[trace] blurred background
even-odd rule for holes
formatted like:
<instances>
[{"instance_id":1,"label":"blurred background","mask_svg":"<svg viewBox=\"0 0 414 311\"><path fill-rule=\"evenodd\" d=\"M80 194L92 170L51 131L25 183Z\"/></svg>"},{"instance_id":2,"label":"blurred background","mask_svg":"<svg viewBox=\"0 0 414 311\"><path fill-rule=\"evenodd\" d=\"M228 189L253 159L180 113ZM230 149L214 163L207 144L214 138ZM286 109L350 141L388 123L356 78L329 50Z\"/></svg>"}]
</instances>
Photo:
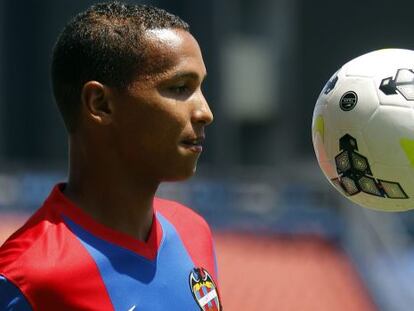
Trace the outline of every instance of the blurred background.
<instances>
[{"instance_id":1,"label":"blurred background","mask_svg":"<svg viewBox=\"0 0 414 311\"><path fill-rule=\"evenodd\" d=\"M414 49L414 2L409 0L382 1L262 0L215 0L205 1L185 0L144 2L162 7L180 16L189 23L202 48L208 72L204 90L215 116L215 123L208 129L206 147L196 177L185 183L169 183L162 186L158 195L187 203L208 219L214 230L224 306L228 311L241 310L368 310L399 311L412 310L414 303L414 243L414 212L390 214L365 210L345 201L325 180L315 159L311 139L311 121L314 104L323 85L340 66L352 58L373 50L389 47ZM22 1L0 0L0 244L38 208L56 182L65 180L67 159L66 133L51 94L49 78L49 61L54 40L68 19L97 1L81 0L28 0Z\"/></svg>"}]
</instances>

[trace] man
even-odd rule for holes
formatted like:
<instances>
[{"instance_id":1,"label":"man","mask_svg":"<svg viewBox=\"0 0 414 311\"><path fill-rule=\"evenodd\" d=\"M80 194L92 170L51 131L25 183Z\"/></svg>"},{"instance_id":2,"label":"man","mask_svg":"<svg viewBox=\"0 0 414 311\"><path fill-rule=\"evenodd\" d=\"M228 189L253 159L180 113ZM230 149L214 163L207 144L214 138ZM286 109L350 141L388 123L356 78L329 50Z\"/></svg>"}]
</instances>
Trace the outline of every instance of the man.
<instances>
[{"instance_id":1,"label":"man","mask_svg":"<svg viewBox=\"0 0 414 311\"><path fill-rule=\"evenodd\" d=\"M169 310L221 310L218 294L215 258L210 229L202 218L187 208L177 203L154 197L160 182L183 180L194 174L205 136L204 129L214 118L200 89L206 72L199 46L189 31L188 25L179 18L158 8L141 5L134 6L113 2L93 6L73 19L63 30L54 48L52 64L52 83L55 97L68 131L70 160L68 183L56 186L44 204L23 227L10 237L0 249L0 310L125 310L146 311Z\"/></svg>"}]
</instances>

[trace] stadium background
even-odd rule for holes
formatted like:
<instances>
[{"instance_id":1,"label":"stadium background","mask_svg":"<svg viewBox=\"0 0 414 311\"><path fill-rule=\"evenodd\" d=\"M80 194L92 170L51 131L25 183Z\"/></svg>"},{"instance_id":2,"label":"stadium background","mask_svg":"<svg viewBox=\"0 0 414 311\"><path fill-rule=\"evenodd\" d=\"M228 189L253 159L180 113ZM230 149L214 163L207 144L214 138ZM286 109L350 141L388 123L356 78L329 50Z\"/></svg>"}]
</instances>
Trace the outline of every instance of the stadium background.
<instances>
[{"instance_id":1,"label":"stadium background","mask_svg":"<svg viewBox=\"0 0 414 311\"><path fill-rule=\"evenodd\" d=\"M205 85L205 94L215 114L215 123L207 132L207 145L196 177L187 182L164 184L158 194L189 204L207 218L214 228L222 287L222 297L227 310L357 310L412 311L414 300L412 281L414 277L414 212L387 214L360 209L341 198L325 181L314 158L310 134L312 110L316 99L324 83L341 64L365 52L386 47L414 48L414 2L399 0L394 1L252 0L203 1L187 0L145 2L163 7L179 15L189 22L202 48L209 75ZM24 1L0 0L0 243L41 204L54 183L65 179L66 163L66 141L64 129L51 95L48 72L51 49L58 32L69 18L95 1L86 0L28 0Z\"/></svg>"}]
</instances>

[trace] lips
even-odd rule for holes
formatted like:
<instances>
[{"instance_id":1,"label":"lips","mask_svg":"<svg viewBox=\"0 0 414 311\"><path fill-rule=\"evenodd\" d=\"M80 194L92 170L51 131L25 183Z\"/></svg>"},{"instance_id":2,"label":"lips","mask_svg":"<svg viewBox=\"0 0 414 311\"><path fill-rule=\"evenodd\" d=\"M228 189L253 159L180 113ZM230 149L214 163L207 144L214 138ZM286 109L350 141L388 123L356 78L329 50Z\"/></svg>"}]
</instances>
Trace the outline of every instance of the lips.
<instances>
[{"instance_id":1,"label":"lips","mask_svg":"<svg viewBox=\"0 0 414 311\"><path fill-rule=\"evenodd\" d=\"M205 137L201 136L203 137L191 138L182 140L180 144L184 147L196 153L200 153L202 150L202 145L205 139Z\"/></svg>"},{"instance_id":2,"label":"lips","mask_svg":"<svg viewBox=\"0 0 414 311\"><path fill-rule=\"evenodd\" d=\"M182 144L189 145L202 145L204 141L205 138L204 137L200 137L198 138L190 139L186 139L182 141Z\"/></svg>"}]
</instances>

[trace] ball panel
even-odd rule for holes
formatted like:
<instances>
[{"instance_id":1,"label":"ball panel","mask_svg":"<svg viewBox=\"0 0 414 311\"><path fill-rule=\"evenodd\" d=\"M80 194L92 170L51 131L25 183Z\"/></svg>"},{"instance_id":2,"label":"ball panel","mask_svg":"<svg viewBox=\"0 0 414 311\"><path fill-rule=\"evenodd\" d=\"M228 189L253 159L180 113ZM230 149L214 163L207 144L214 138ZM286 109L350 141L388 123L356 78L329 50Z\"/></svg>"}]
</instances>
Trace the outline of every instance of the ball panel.
<instances>
[{"instance_id":1,"label":"ball panel","mask_svg":"<svg viewBox=\"0 0 414 311\"><path fill-rule=\"evenodd\" d=\"M326 97L321 97L318 101L318 105L316 105L314 112L312 123L312 137L314 149L317 156L318 162L329 162L333 153L336 152L337 148L335 141L332 140L330 136L326 138L326 131L330 129L334 128L334 123L335 121L326 105ZM329 170L329 176L333 175L329 165L322 169ZM321 134L322 124L323 122L323 137Z\"/></svg>"},{"instance_id":2,"label":"ball panel","mask_svg":"<svg viewBox=\"0 0 414 311\"><path fill-rule=\"evenodd\" d=\"M407 157L412 168L414 168L414 140L407 138L401 138L400 141L401 148L402 148L404 152Z\"/></svg>"},{"instance_id":3,"label":"ball panel","mask_svg":"<svg viewBox=\"0 0 414 311\"><path fill-rule=\"evenodd\" d=\"M388 76L384 74L375 77L374 81L376 85L377 95L379 99L380 105L387 105L392 106L412 108L414 107L414 71L410 69L404 69L405 67L402 66L394 68L394 72ZM412 61L414 64L414 59Z\"/></svg>"},{"instance_id":4,"label":"ball panel","mask_svg":"<svg viewBox=\"0 0 414 311\"><path fill-rule=\"evenodd\" d=\"M354 203L367 208L380 211L391 212L398 212L405 211L409 210L413 208L412 203L406 200L401 199L401 200L396 199L391 202L391 199L387 199L375 197L364 193L360 193L353 197L346 197Z\"/></svg>"},{"instance_id":5,"label":"ball panel","mask_svg":"<svg viewBox=\"0 0 414 311\"><path fill-rule=\"evenodd\" d=\"M410 114L411 111L406 108L387 106L381 106L376 111L372 117L366 123L363 133L368 149L373 156L372 160L383 164L387 164L391 166L408 165L407 158L400 144L400 135L398 128L399 122L399 118L403 117L406 113Z\"/></svg>"},{"instance_id":6,"label":"ball panel","mask_svg":"<svg viewBox=\"0 0 414 311\"><path fill-rule=\"evenodd\" d=\"M401 49L384 49L368 53L353 59L343 66L343 69L346 76L376 77L395 75L396 71L395 69L399 67L405 67L409 64L414 64L414 56L413 51Z\"/></svg>"},{"instance_id":7,"label":"ball panel","mask_svg":"<svg viewBox=\"0 0 414 311\"><path fill-rule=\"evenodd\" d=\"M372 209L390 211L401 211L413 209L414 205L413 201L414 197L414 182L412 174L408 173L405 167L393 167L386 165L375 163L372 166L373 175L380 186L383 190L385 197L374 197L364 193L358 194L352 199L355 203Z\"/></svg>"}]
</instances>

